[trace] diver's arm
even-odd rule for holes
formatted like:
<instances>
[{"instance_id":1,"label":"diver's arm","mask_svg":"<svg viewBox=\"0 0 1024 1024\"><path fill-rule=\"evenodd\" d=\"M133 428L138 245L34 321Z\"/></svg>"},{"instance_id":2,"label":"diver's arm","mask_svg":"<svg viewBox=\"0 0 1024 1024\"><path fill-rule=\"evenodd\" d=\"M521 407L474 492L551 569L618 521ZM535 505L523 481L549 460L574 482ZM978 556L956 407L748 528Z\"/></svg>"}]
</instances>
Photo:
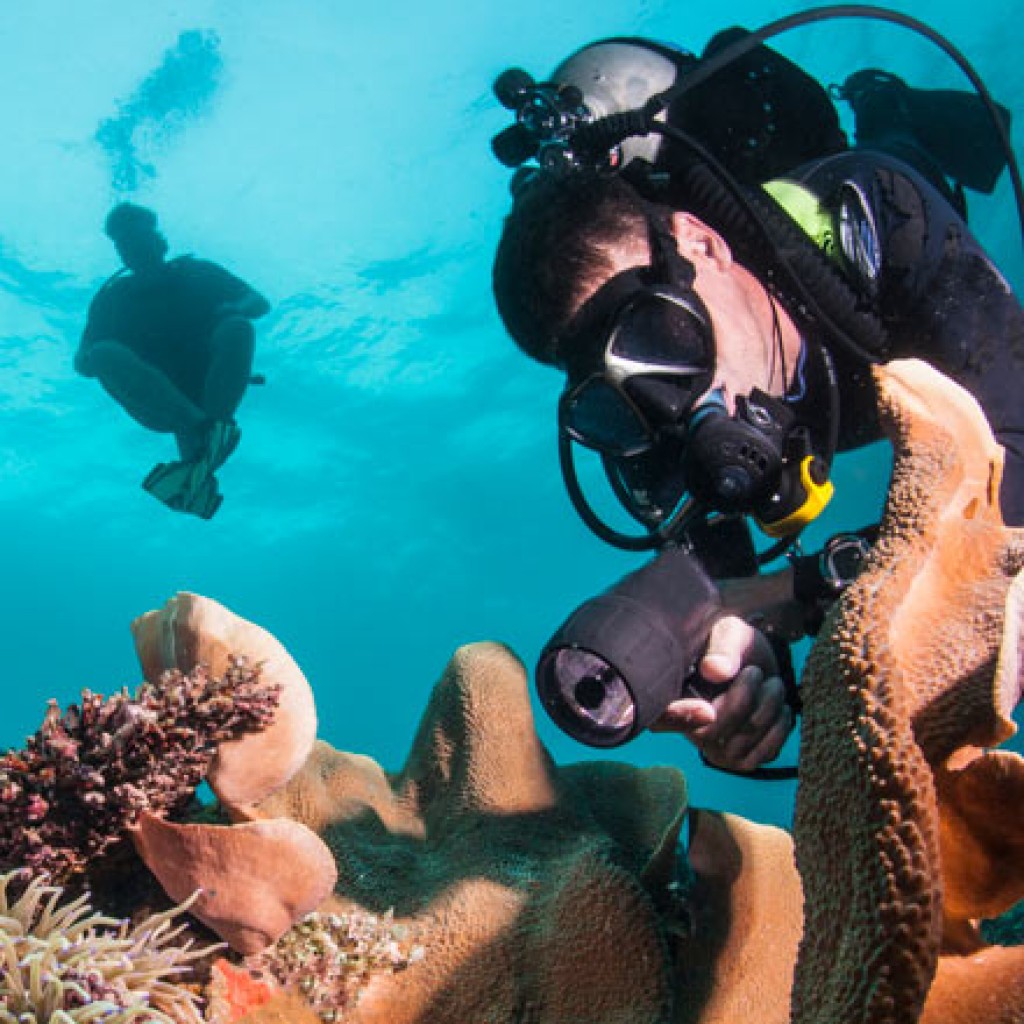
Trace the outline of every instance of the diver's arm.
<instances>
[{"instance_id":1,"label":"diver's arm","mask_svg":"<svg viewBox=\"0 0 1024 1024\"><path fill-rule=\"evenodd\" d=\"M248 319L258 319L270 311L270 304L264 296L252 289L247 287L246 292L238 297L222 302L218 308L218 314L222 316L234 315L244 317Z\"/></svg>"}]
</instances>

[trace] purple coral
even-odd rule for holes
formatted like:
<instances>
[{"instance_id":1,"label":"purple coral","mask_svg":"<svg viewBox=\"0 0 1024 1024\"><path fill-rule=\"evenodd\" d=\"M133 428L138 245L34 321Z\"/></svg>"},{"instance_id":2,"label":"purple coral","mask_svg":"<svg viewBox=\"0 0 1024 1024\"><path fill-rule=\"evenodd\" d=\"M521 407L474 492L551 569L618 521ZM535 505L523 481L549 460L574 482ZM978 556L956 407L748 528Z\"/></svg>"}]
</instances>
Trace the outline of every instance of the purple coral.
<instances>
[{"instance_id":1,"label":"purple coral","mask_svg":"<svg viewBox=\"0 0 1024 1024\"><path fill-rule=\"evenodd\" d=\"M202 665L186 675L174 669L165 673L158 684L143 683L132 697L126 689L106 698L85 689L80 702L63 711L51 700L42 725L21 751L10 750L0 756L0 870L25 867L34 875L45 873L59 884L84 871L87 864L117 842L144 810L169 817L182 813L205 775L219 744L243 733L264 728L273 720L281 688L259 684L259 669L240 658L233 660L222 677L213 677Z\"/></svg>"}]
</instances>

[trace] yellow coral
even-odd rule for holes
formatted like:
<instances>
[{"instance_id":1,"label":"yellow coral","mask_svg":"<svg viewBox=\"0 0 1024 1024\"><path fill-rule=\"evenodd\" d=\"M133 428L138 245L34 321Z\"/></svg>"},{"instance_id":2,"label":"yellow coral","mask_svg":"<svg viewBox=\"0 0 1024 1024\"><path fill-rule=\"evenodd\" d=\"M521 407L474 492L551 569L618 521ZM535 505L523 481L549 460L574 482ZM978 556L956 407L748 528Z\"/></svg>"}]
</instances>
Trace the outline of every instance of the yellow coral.
<instances>
[{"instance_id":1,"label":"yellow coral","mask_svg":"<svg viewBox=\"0 0 1024 1024\"><path fill-rule=\"evenodd\" d=\"M187 909L192 900L133 925L95 914L85 896L61 904L64 890L36 877L15 901L10 894L20 883L18 871L0 875L0 1024L80 1024L100 1020L107 1024L144 1021L148 1024L202 1024L197 996L178 982L191 968L191 962L210 953L209 949L192 949L192 940L175 945L185 926L171 923Z\"/></svg>"}]
</instances>

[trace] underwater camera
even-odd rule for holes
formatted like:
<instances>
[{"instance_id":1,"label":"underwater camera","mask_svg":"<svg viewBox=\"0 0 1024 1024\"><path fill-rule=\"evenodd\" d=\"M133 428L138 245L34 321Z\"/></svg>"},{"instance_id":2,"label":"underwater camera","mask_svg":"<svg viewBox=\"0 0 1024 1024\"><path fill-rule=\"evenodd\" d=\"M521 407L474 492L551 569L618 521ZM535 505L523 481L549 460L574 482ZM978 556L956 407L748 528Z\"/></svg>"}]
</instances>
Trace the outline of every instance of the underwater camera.
<instances>
[{"instance_id":1,"label":"underwater camera","mask_svg":"<svg viewBox=\"0 0 1024 1024\"><path fill-rule=\"evenodd\" d=\"M556 725L574 739L595 747L612 747L626 743L652 724L672 702L686 696L703 696L695 668L704 649L711 629L723 612L718 591L693 554L685 548L672 546L662 550L652 561L621 579L612 588L580 605L550 639L539 657L536 680L539 699Z\"/></svg>"}]
</instances>

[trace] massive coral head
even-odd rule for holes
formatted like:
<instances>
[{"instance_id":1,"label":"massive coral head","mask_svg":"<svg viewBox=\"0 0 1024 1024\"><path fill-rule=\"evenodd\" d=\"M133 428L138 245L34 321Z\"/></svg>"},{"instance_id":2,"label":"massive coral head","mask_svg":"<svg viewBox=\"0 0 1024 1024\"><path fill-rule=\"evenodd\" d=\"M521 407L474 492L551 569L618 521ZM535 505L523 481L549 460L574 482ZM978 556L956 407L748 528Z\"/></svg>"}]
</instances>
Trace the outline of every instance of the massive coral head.
<instances>
[{"instance_id":1,"label":"massive coral head","mask_svg":"<svg viewBox=\"0 0 1024 1024\"><path fill-rule=\"evenodd\" d=\"M880 536L860 578L845 593L828 617L804 671L801 771L794 828L797 858L806 893L806 926L795 977L793 1022L914 1024L924 1012L934 1021L1016 1020L1024 993L1024 971L1010 989L1003 969L997 996L985 995L988 964L1006 964L1005 956L941 962L945 936L963 932L947 911L1007 906L966 893L977 883L988 887L991 874L957 870L968 843L941 842L943 806L972 788L965 781L941 780L962 754L991 759L977 748L998 744L1014 731L1010 715L1020 694L1018 582L1024 559L1021 532L1004 527L997 503L1004 456L975 400L925 363L907 360L876 369L883 420L894 447L893 477ZM1011 864L999 830L978 827L1004 803L978 801L966 830L990 852L1019 881L1024 863ZM943 981L955 969L974 979L973 999L949 1001L954 988ZM968 767L979 790L994 796L993 784L1006 773L986 770L978 761ZM1021 890L1002 879L1002 901ZM1020 840L1024 830L1018 818L1006 826ZM957 902L944 906L944 888L955 878L949 893Z\"/></svg>"}]
</instances>

